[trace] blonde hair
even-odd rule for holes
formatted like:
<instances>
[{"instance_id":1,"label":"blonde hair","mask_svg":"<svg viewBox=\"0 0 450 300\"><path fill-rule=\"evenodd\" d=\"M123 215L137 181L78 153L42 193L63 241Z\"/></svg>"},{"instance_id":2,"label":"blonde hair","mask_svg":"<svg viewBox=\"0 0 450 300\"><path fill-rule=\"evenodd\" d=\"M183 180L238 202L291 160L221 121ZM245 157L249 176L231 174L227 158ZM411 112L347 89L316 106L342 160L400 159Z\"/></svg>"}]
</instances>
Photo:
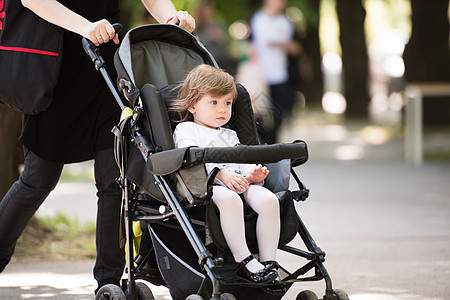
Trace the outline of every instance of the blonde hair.
<instances>
[{"instance_id":1,"label":"blonde hair","mask_svg":"<svg viewBox=\"0 0 450 300\"><path fill-rule=\"evenodd\" d=\"M191 70L184 81L176 87L177 95L176 100L171 103L169 110L177 113L178 117L177 122L192 121L193 119L192 114L187 110L193 105L201 99L204 95L209 95L214 97L223 96L231 93L233 101L236 99L237 92L233 77L225 71L206 64L202 64Z\"/></svg>"}]
</instances>

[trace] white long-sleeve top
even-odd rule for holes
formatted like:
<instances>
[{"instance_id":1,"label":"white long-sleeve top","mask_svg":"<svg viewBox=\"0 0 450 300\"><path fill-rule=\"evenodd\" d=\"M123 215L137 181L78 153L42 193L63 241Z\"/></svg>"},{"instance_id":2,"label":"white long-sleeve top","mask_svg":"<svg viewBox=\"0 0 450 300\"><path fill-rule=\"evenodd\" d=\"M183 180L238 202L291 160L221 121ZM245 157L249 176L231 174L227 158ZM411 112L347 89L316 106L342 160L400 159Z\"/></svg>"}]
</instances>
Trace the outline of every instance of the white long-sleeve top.
<instances>
[{"instance_id":1,"label":"white long-sleeve top","mask_svg":"<svg viewBox=\"0 0 450 300\"><path fill-rule=\"evenodd\" d=\"M207 147L226 147L235 146L240 143L236 132L230 129L219 127L221 128L215 129L210 128L191 122L182 122L176 126L173 135L176 148L180 148L192 146L196 146L204 148ZM225 169L234 172L243 176L247 176L252 169L255 168L255 164L247 164L225 163L218 164L214 163L207 163L205 166L208 173L209 173L216 167Z\"/></svg>"}]
</instances>

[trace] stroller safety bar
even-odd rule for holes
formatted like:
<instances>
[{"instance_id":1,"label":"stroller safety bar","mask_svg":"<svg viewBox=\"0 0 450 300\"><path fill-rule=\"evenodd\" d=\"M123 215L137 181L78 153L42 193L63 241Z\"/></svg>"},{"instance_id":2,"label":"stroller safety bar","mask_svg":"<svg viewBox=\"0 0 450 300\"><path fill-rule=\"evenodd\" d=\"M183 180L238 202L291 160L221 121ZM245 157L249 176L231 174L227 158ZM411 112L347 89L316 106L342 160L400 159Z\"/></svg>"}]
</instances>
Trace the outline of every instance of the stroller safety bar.
<instances>
[{"instance_id":1,"label":"stroller safety bar","mask_svg":"<svg viewBox=\"0 0 450 300\"><path fill-rule=\"evenodd\" d=\"M306 143L302 141L296 141L290 143L267 145L240 145L232 147L211 147L203 148L193 147L174 149L156 153L149 156L147 162L147 167L148 171L155 175L160 175L164 176L182 168L189 168L204 163L251 163L260 164L274 163L284 159L291 159L292 166L297 166L307 161L308 157L308 153Z\"/></svg>"}]
</instances>

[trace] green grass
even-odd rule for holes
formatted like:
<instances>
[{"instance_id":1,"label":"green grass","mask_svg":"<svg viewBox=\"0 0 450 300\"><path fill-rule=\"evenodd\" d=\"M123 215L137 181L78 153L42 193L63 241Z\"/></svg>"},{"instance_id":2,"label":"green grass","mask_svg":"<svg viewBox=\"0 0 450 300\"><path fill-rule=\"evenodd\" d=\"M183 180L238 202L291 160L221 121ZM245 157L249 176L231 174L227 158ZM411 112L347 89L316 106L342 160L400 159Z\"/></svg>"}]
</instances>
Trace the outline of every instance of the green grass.
<instances>
[{"instance_id":1,"label":"green grass","mask_svg":"<svg viewBox=\"0 0 450 300\"><path fill-rule=\"evenodd\" d=\"M77 220L72 220L61 214L59 214L54 217L33 217L18 241L13 259L15 262L24 263L42 261L82 260L83 259L94 259L96 255L95 246L95 223L80 224Z\"/></svg>"},{"instance_id":2,"label":"green grass","mask_svg":"<svg viewBox=\"0 0 450 300\"><path fill-rule=\"evenodd\" d=\"M69 164L64 166L59 182L93 182L94 180L94 171L93 167L89 165L77 164Z\"/></svg>"}]
</instances>

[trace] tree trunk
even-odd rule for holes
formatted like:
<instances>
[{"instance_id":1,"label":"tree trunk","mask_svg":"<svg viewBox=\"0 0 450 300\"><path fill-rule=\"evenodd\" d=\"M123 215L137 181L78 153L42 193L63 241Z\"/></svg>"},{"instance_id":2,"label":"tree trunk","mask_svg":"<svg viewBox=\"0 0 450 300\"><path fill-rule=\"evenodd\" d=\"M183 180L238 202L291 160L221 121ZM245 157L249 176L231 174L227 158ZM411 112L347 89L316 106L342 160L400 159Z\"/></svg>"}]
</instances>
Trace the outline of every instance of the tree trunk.
<instances>
[{"instance_id":1,"label":"tree trunk","mask_svg":"<svg viewBox=\"0 0 450 300\"><path fill-rule=\"evenodd\" d=\"M412 14L411 20L412 26L411 38L405 48L404 54L405 68L405 78L407 82L441 82L450 80L449 27L448 11L449 5L449 0L435 0L431 1L423 0L411 0ZM449 120L450 110L450 97L444 98L424 98L424 122L427 124L450 124Z\"/></svg>"},{"instance_id":2,"label":"tree trunk","mask_svg":"<svg viewBox=\"0 0 450 300\"><path fill-rule=\"evenodd\" d=\"M337 0L336 5L337 12L340 28L340 40L342 51L344 94L347 101L347 108L346 115L352 117L363 118L367 118L368 114L368 104L369 100L368 85L368 57L366 43L365 39L364 24L366 13L361 1Z\"/></svg>"},{"instance_id":3,"label":"tree trunk","mask_svg":"<svg viewBox=\"0 0 450 300\"><path fill-rule=\"evenodd\" d=\"M1 104L0 109L0 165L2 169L0 173L0 199L2 199L14 181L18 180L19 174L19 166L23 161L23 153L21 143L17 140L21 132L21 128L22 124L21 119L21 114L11 109L5 105Z\"/></svg>"},{"instance_id":4,"label":"tree trunk","mask_svg":"<svg viewBox=\"0 0 450 300\"><path fill-rule=\"evenodd\" d=\"M302 44L304 48L307 57L307 61L311 63L311 74L305 78L304 77L301 90L305 96L307 104L320 104L323 93L323 78L321 68L321 54L320 50L319 27L319 15L320 0L308 0L309 5L317 16L317 24L308 24L307 29L306 36Z\"/></svg>"}]
</instances>

